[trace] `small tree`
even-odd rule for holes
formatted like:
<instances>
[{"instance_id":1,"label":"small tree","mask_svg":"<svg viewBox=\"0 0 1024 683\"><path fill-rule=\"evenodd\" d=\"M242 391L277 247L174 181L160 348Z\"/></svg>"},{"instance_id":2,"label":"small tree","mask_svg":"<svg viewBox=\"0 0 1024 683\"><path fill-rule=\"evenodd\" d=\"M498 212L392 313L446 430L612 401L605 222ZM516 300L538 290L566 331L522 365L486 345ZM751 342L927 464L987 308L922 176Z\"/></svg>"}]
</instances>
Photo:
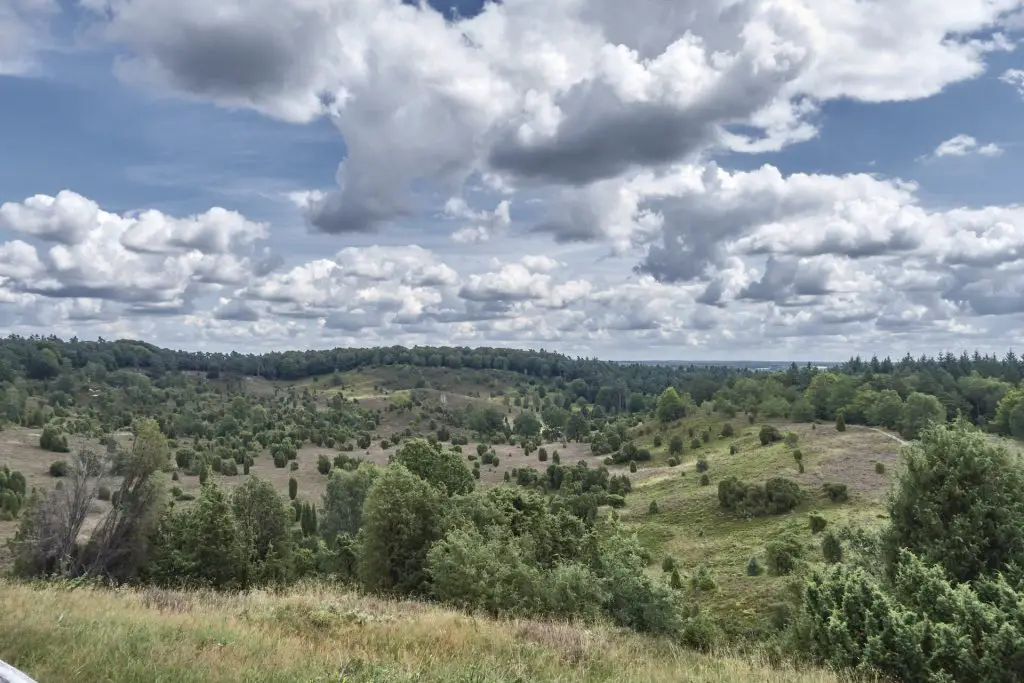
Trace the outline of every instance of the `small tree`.
<instances>
[{"instance_id":1,"label":"small tree","mask_svg":"<svg viewBox=\"0 0 1024 683\"><path fill-rule=\"evenodd\" d=\"M762 446L766 446L781 440L782 437L778 429L772 425L763 425L759 431L759 440Z\"/></svg>"},{"instance_id":2,"label":"small tree","mask_svg":"<svg viewBox=\"0 0 1024 683\"><path fill-rule=\"evenodd\" d=\"M746 572L748 576L761 576L764 572L764 568L757 555L752 555L749 559L746 568Z\"/></svg>"},{"instance_id":3,"label":"small tree","mask_svg":"<svg viewBox=\"0 0 1024 683\"><path fill-rule=\"evenodd\" d=\"M708 473L702 473L698 483L702 486L706 486L710 485L710 479Z\"/></svg>"},{"instance_id":4,"label":"small tree","mask_svg":"<svg viewBox=\"0 0 1024 683\"><path fill-rule=\"evenodd\" d=\"M835 427L837 431L842 432L846 431L846 427L845 416L844 412L839 411L836 416Z\"/></svg>"},{"instance_id":5,"label":"small tree","mask_svg":"<svg viewBox=\"0 0 1024 683\"><path fill-rule=\"evenodd\" d=\"M632 473L636 473L637 471L637 465L635 461L630 461L629 467L629 471Z\"/></svg>"},{"instance_id":6,"label":"small tree","mask_svg":"<svg viewBox=\"0 0 1024 683\"><path fill-rule=\"evenodd\" d=\"M684 449L684 442L682 437L679 434L672 436L669 442L669 453L672 455L677 456L682 454Z\"/></svg>"},{"instance_id":7,"label":"small tree","mask_svg":"<svg viewBox=\"0 0 1024 683\"><path fill-rule=\"evenodd\" d=\"M327 455L323 454L318 456L317 463L317 469L320 474L325 475L329 474L331 470L332 464L330 460Z\"/></svg>"},{"instance_id":8,"label":"small tree","mask_svg":"<svg viewBox=\"0 0 1024 683\"><path fill-rule=\"evenodd\" d=\"M812 513L809 517L810 527L812 534L816 534L824 531L827 525L827 520L821 515Z\"/></svg>"},{"instance_id":9,"label":"small tree","mask_svg":"<svg viewBox=\"0 0 1024 683\"><path fill-rule=\"evenodd\" d=\"M652 500L649 506L649 515L656 515L659 511L658 505L656 501Z\"/></svg>"},{"instance_id":10,"label":"small tree","mask_svg":"<svg viewBox=\"0 0 1024 683\"><path fill-rule=\"evenodd\" d=\"M68 463L64 460L58 460L51 463L49 467L49 474L53 477L58 478L67 476L68 470Z\"/></svg>"},{"instance_id":11,"label":"small tree","mask_svg":"<svg viewBox=\"0 0 1024 683\"><path fill-rule=\"evenodd\" d=\"M734 428L732 424L728 422L722 425L721 432L721 436L724 438L730 438L734 436L735 432Z\"/></svg>"},{"instance_id":12,"label":"small tree","mask_svg":"<svg viewBox=\"0 0 1024 683\"><path fill-rule=\"evenodd\" d=\"M803 555L803 547L798 539L790 535L783 535L769 542L766 546L766 557L769 570L773 575L780 576L791 574L795 569L798 561Z\"/></svg>"},{"instance_id":13,"label":"small tree","mask_svg":"<svg viewBox=\"0 0 1024 683\"><path fill-rule=\"evenodd\" d=\"M295 500L297 496L298 486L298 482L294 477L290 477L288 483L288 492L290 500Z\"/></svg>"},{"instance_id":14,"label":"small tree","mask_svg":"<svg viewBox=\"0 0 1024 683\"><path fill-rule=\"evenodd\" d=\"M830 564L835 564L841 562L843 557L843 551L841 543L838 537L834 532L830 530L822 538L821 548L823 556L826 562Z\"/></svg>"}]
</instances>

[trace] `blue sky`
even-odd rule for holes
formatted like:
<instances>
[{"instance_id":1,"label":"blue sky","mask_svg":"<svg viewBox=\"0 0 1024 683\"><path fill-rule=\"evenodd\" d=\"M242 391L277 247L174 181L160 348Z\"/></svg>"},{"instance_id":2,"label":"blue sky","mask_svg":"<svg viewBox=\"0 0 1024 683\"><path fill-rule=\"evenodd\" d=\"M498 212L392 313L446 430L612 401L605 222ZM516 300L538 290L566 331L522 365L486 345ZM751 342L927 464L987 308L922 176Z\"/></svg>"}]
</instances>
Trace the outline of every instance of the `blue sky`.
<instances>
[{"instance_id":1,"label":"blue sky","mask_svg":"<svg viewBox=\"0 0 1024 683\"><path fill-rule=\"evenodd\" d=\"M0 37L13 36L0 57L0 327L20 332L132 337L184 348L258 349L429 343L539 347L612 358L830 358L967 348L1005 350L1023 329L1024 211L1017 207L1024 152L1020 2L967 0L953 8L814 0L754 1L723 15L725 3L681 2L677 12L654 0L639 1L628 14L612 0L437 4L445 14L388 0L273 2L118 0L12 0L0 14ZM889 31L877 31L877 12L890 12ZM256 68L250 44L265 45Z\"/></svg>"}]
</instances>

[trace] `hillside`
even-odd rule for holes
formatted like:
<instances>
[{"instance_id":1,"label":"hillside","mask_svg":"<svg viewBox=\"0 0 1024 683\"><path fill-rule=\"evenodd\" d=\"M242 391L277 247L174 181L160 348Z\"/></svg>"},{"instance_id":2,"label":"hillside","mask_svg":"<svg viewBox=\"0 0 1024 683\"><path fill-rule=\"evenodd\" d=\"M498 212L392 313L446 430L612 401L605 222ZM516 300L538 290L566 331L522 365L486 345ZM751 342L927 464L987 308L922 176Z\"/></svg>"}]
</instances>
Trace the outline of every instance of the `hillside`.
<instances>
[{"instance_id":1,"label":"hillside","mask_svg":"<svg viewBox=\"0 0 1024 683\"><path fill-rule=\"evenodd\" d=\"M533 620L497 620L413 602L389 601L315 587L294 588L283 594L257 592L245 595L147 590L66 589L58 586L30 586L0 582L0 651L6 660L44 683L60 681L92 681L110 683L195 682L282 683L340 680L350 683L471 683L554 681L564 682L707 683L827 683L839 680L825 671L799 671L726 654L713 657L602 625L588 626Z\"/></svg>"}]
</instances>

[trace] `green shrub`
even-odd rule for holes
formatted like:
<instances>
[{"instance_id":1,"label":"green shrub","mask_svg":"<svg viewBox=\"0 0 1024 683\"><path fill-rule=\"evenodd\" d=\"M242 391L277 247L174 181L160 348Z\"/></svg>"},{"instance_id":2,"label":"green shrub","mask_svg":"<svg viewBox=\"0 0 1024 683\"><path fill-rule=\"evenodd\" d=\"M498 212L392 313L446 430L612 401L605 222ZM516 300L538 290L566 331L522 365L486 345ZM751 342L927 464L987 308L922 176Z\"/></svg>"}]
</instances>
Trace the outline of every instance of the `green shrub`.
<instances>
[{"instance_id":1,"label":"green shrub","mask_svg":"<svg viewBox=\"0 0 1024 683\"><path fill-rule=\"evenodd\" d=\"M940 565L929 565L904 548L896 554L891 585L858 566L835 564L808 577L804 589L804 614L799 631L800 648L820 662L839 669L875 672L889 680L914 681L963 681L996 682L1020 680L1022 670L1020 645L1024 638L1024 597L999 574L962 584L950 580Z\"/></svg>"},{"instance_id":2,"label":"green shrub","mask_svg":"<svg viewBox=\"0 0 1024 683\"><path fill-rule=\"evenodd\" d=\"M802 451L799 449L794 449L792 453L793 457L798 463L802 463L803 457Z\"/></svg>"},{"instance_id":3,"label":"green shrub","mask_svg":"<svg viewBox=\"0 0 1024 683\"><path fill-rule=\"evenodd\" d=\"M679 465L679 460L674 457L670 457L667 461L667 465L670 467L675 467Z\"/></svg>"},{"instance_id":4,"label":"green shrub","mask_svg":"<svg viewBox=\"0 0 1024 683\"><path fill-rule=\"evenodd\" d=\"M739 449L737 444L733 443L734 444L730 444L730 450L729 448L730 455L734 455L738 453Z\"/></svg>"},{"instance_id":5,"label":"green shrub","mask_svg":"<svg viewBox=\"0 0 1024 683\"><path fill-rule=\"evenodd\" d=\"M298 470L299 468L299 463L296 461L291 461L289 464L289 470L293 472Z\"/></svg>"},{"instance_id":6,"label":"green shrub","mask_svg":"<svg viewBox=\"0 0 1024 683\"><path fill-rule=\"evenodd\" d=\"M542 447L538 449L538 460L541 462L546 462L548 459L548 454L545 448Z\"/></svg>"},{"instance_id":7,"label":"green shrub","mask_svg":"<svg viewBox=\"0 0 1024 683\"><path fill-rule=\"evenodd\" d=\"M766 446L781 440L782 438L781 434L775 426L771 425L763 425L759 431L759 440L762 446Z\"/></svg>"},{"instance_id":8,"label":"green shrub","mask_svg":"<svg viewBox=\"0 0 1024 683\"><path fill-rule=\"evenodd\" d=\"M712 570L705 565L700 565L690 578L691 587L697 590L706 592L715 590L717 586Z\"/></svg>"},{"instance_id":9,"label":"green shrub","mask_svg":"<svg viewBox=\"0 0 1024 683\"><path fill-rule=\"evenodd\" d=\"M702 473L699 482L700 486L706 486L710 485L710 476L706 473Z\"/></svg>"},{"instance_id":10,"label":"green shrub","mask_svg":"<svg viewBox=\"0 0 1024 683\"><path fill-rule=\"evenodd\" d=\"M782 631L789 627L793 620L794 616L794 609L792 604L785 602L776 602L771 605L769 609L769 622L775 630Z\"/></svg>"},{"instance_id":11,"label":"green shrub","mask_svg":"<svg viewBox=\"0 0 1024 683\"><path fill-rule=\"evenodd\" d=\"M100 485L97 490L97 496L99 500L109 502L111 498L112 493L110 487L106 485Z\"/></svg>"},{"instance_id":12,"label":"green shrub","mask_svg":"<svg viewBox=\"0 0 1024 683\"><path fill-rule=\"evenodd\" d=\"M1024 465L1019 456L993 443L970 425L959 423L950 428L940 425L925 429L914 443L904 450L905 465L897 476L896 489L887 506L892 525L886 539L893 557L897 548L907 548L926 563L940 565L957 581L972 580L1012 566L1024 567Z\"/></svg>"},{"instance_id":13,"label":"green shrub","mask_svg":"<svg viewBox=\"0 0 1024 683\"><path fill-rule=\"evenodd\" d=\"M752 555L749 559L745 569L748 576L761 576L764 572L764 568L757 555Z\"/></svg>"},{"instance_id":14,"label":"green shrub","mask_svg":"<svg viewBox=\"0 0 1024 683\"><path fill-rule=\"evenodd\" d=\"M711 434L710 430L704 430L701 435L701 438L704 443L709 443L711 439Z\"/></svg>"},{"instance_id":15,"label":"green shrub","mask_svg":"<svg viewBox=\"0 0 1024 683\"><path fill-rule=\"evenodd\" d=\"M669 444L669 454L677 456L683 453L684 447L684 442L681 436L677 435L673 435L670 439Z\"/></svg>"},{"instance_id":16,"label":"green shrub","mask_svg":"<svg viewBox=\"0 0 1024 683\"><path fill-rule=\"evenodd\" d=\"M875 462L875 472L880 475L885 474L886 470L885 464L882 462Z\"/></svg>"},{"instance_id":17,"label":"green shrub","mask_svg":"<svg viewBox=\"0 0 1024 683\"><path fill-rule=\"evenodd\" d=\"M768 569L773 575L780 576L791 574L795 570L798 560L803 557L804 547L796 537L787 534L775 538L766 545L765 552Z\"/></svg>"},{"instance_id":18,"label":"green shrub","mask_svg":"<svg viewBox=\"0 0 1024 683\"><path fill-rule=\"evenodd\" d=\"M180 480L179 472L176 469L171 475L171 480L176 482Z\"/></svg>"},{"instance_id":19,"label":"green shrub","mask_svg":"<svg viewBox=\"0 0 1024 683\"><path fill-rule=\"evenodd\" d=\"M669 586L674 590L678 590L682 589L683 585L680 574L677 569L673 568L670 572L670 577Z\"/></svg>"},{"instance_id":20,"label":"green shrub","mask_svg":"<svg viewBox=\"0 0 1024 683\"><path fill-rule=\"evenodd\" d=\"M730 438L734 436L735 430L732 424L727 422L728 423L723 424L720 433L723 438Z\"/></svg>"},{"instance_id":21,"label":"green shrub","mask_svg":"<svg viewBox=\"0 0 1024 683\"><path fill-rule=\"evenodd\" d=\"M702 444L702 443L700 439L695 437L691 441L691 448L692 450L696 450L700 448Z\"/></svg>"},{"instance_id":22,"label":"green shrub","mask_svg":"<svg viewBox=\"0 0 1024 683\"><path fill-rule=\"evenodd\" d=\"M659 448L662 446L663 442L662 438L660 434L656 434L653 439L652 444L654 448Z\"/></svg>"},{"instance_id":23,"label":"green shrub","mask_svg":"<svg viewBox=\"0 0 1024 683\"><path fill-rule=\"evenodd\" d=\"M848 500L848 493L847 484L827 482L823 484L823 490L828 498L833 502L844 502Z\"/></svg>"},{"instance_id":24,"label":"green shrub","mask_svg":"<svg viewBox=\"0 0 1024 683\"><path fill-rule=\"evenodd\" d=\"M652 500L649 506L649 515L656 515L659 511L658 505L656 501Z\"/></svg>"},{"instance_id":25,"label":"green shrub","mask_svg":"<svg viewBox=\"0 0 1024 683\"><path fill-rule=\"evenodd\" d=\"M238 476L238 466L234 459L225 459L221 461L220 472L223 476Z\"/></svg>"},{"instance_id":26,"label":"green shrub","mask_svg":"<svg viewBox=\"0 0 1024 683\"><path fill-rule=\"evenodd\" d=\"M48 425L43 428L39 442L40 447L48 451L60 453L64 453L69 452L69 448L66 435L62 433L55 425Z\"/></svg>"},{"instance_id":27,"label":"green shrub","mask_svg":"<svg viewBox=\"0 0 1024 683\"><path fill-rule=\"evenodd\" d=\"M667 556L663 559L662 566L662 570L667 573L672 571L676 569L676 564L675 559L671 556Z\"/></svg>"},{"instance_id":28,"label":"green shrub","mask_svg":"<svg viewBox=\"0 0 1024 683\"><path fill-rule=\"evenodd\" d=\"M842 561L843 557L843 550L841 542L837 534L830 530L822 538L821 548L823 556L826 562L830 564L834 564Z\"/></svg>"},{"instance_id":29,"label":"green shrub","mask_svg":"<svg viewBox=\"0 0 1024 683\"><path fill-rule=\"evenodd\" d=\"M632 473L636 473L637 471L637 465L635 461L630 461L629 467L629 471Z\"/></svg>"},{"instance_id":30,"label":"green shrub","mask_svg":"<svg viewBox=\"0 0 1024 683\"><path fill-rule=\"evenodd\" d=\"M288 462L287 455L281 452L273 453L273 463L276 468L284 468Z\"/></svg>"},{"instance_id":31,"label":"green shrub","mask_svg":"<svg viewBox=\"0 0 1024 683\"><path fill-rule=\"evenodd\" d=\"M842 432L846 431L846 426L845 417L844 413L841 411L837 413L836 418L835 427L837 431Z\"/></svg>"},{"instance_id":32,"label":"green shrub","mask_svg":"<svg viewBox=\"0 0 1024 683\"><path fill-rule=\"evenodd\" d=\"M785 434L784 439L785 443L792 448L795 448L799 440L798 435L794 432L790 431Z\"/></svg>"},{"instance_id":33,"label":"green shrub","mask_svg":"<svg viewBox=\"0 0 1024 683\"><path fill-rule=\"evenodd\" d=\"M48 471L51 476L58 478L67 476L69 468L68 463L63 460L58 460L51 463Z\"/></svg>"},{"instance_id":34,"label":"green shrub","mask_svg":"<svg viewBox=\"0 0 1024 683\"><path fill-rule=\"evenodd\" d=\"M288 494L290 500L296 500L297 496L298 488L298 484L297 480L293 477L289 477L288 484Z\"/></svg>"},{"instance_id":35,"label":"green shrub","mask_svg":"<svg viewBox=\"0 0 1024 683\"><path fill-rule=\"evenodd\" d=\"M709 467L707 461L703 458L701 458L696 461L696 471L699 473L703 473L708 471Z\"/></svg>"}]
</instances>

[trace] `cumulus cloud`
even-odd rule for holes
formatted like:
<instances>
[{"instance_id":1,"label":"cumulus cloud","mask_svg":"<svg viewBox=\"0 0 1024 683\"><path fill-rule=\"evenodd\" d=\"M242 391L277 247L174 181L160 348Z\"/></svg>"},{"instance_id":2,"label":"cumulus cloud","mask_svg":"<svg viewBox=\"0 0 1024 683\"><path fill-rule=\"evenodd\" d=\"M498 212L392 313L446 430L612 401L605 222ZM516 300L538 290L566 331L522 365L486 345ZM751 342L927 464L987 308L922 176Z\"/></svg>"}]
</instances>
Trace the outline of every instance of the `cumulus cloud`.
<instances>
[{"instance_id":1,"label":"cumulus cloud","mask_svg":"<svg viewBox=\"0 0 1024 683\"><path fill-rule=\"evenodd\" d=\"M55 298L107 300L137 306L139 310L180 312L189 309L191 299L201 294L205 287L246 282L253 267L244 252L254 241L266 238L266 225L252 222L236 213L216 207L201 215L180 219L150 209L137 215L105 212L96 202L65 189L54 197L42 195L0 205L0 228L52 245L39 248L21 239L0 244L0 276L8 278L7 286L22 292Z\"/></svg>"},{"instance_id":2,"label":"cumulus cloud","mask_svg":"<svg viewBox=\"0 0 1024 683\"><path fill-rule=\"evenodd\" d=\"M997 156L1003 153L1002 148L994 143L980 145L974 137L964 134L960 134L940 143L934 151L933 156L937 158L950 156L961 157L976 154L984 156Z\"/></svg>"},{"instance_id":3,"label":"cumulus cloud","mask_svg":"<svg viewBox=\"0 0 1024 683\"><path fill-rule=\"evenodd\" d=\"M336 173L337 188L303 198L306 220L317 230L333 234L366 232L421 212L424 183L456 195L469 178L581 187L646 169L674 164L719 147L750 153L812 138L818 102L842 97L871 102L916 99L934 95L950 84L980 75L987 53L1011 46L997 31L1018 7L1018 0L966 0L937 8L933 3L867 3L854 0L699 0L618 2L614 0L523 0L486 4L477 15L450 21L433 8L390 0L258 0L246 3L197 0L91 0L101 34L126 50L117 73L134 82L233 107L247 107L286 121L303 122L329 116L346 142L347 155ZM592 233L601 213L580 203L540 225L561 238ZM494 230L478 222L456 230L455 240L483 242Z\"/></svg>"}]
</instances>

